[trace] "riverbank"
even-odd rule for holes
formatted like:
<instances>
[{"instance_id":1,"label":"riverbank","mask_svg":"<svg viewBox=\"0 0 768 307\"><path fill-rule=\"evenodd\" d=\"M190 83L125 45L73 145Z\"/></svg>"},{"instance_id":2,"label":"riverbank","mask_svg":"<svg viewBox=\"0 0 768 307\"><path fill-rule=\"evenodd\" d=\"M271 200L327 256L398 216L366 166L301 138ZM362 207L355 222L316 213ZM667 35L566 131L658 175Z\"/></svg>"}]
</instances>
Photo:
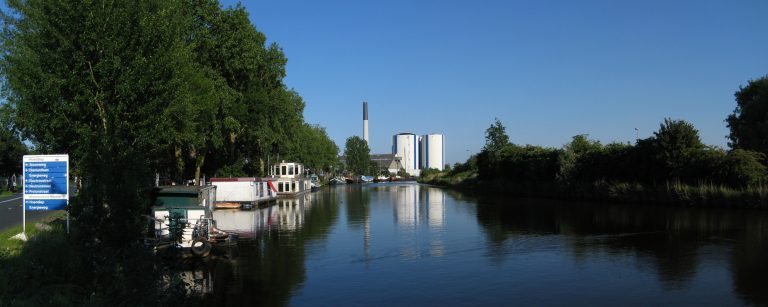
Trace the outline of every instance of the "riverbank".
<instances>
[{"instance_id":1,"label":"riverbank","mask_svg":"<svg viewBox=\"0 0 768 307\"><path fill-rule=\"evenodd\" d=\"M461 173L442 172L430 174L419 178L418 182L473 193L491 193L510 196L593 201L605 201L627 203L651 203L680 206L739 208L768 208L768 185L754 186L738 189L712 184L690 185L677 182L667 182L655 185L646 185L638 183L599 181L588 183L560 184L556 182L546 183L527 182L521 183L499 180L479 180L476 171L466 171Z\"/></svg>"},{"instance_id":2,"label":"riverbank","mask_svg":"<svg viewBox=\"0 0 768 307\"><path fill-rule=\"evenodd\" d=\"M128 242L124 246L115 248L94 240L81 241L77 239L77 223L72 224L71 233L67 235L65 213L61 212L27 224L26 233L28 240L24 241L10 238L22 231L21 224L0 232L0 306L104 306L113 304L123 306L160 306L173 305L196 306L195 300L188 295L188 285L179 271L163 265L160 258L152 254L151 250L139 243Z\"/></svg>"}]
</instances>

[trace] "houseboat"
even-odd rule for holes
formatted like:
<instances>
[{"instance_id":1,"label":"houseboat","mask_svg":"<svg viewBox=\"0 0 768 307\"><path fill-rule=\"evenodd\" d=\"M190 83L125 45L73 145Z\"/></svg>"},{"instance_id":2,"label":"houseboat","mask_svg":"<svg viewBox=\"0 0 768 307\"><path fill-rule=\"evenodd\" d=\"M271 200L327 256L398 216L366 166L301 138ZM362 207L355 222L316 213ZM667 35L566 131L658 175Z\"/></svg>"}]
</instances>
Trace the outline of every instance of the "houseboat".
<instances>
[{"instance_id":1,"label":"houseboat","mask_svg":"<svg viewBox=\"0 0 768 307\"><path fill-rule=\"evenodd\" d=\"M171 246L179 247L197 256L207 256L214 244L228 240L230 235L215 228L215 222L212 218L212 205L216 198L216 186L160 186L153 191L153 205L151 214L155 248L163 248Z\"/></svg>"},{"instance_id":2,"label":"houseboat","mask_svg":"<svg viewBox=\"0 0 768 307\"><path fill-rule=\"evenodd\" d=\"M295 196L307 192L311 190L311 181L305 174L305 168L301 163L287 162L283 162L273 166L273 179L274 177L278 196Z\"/></svg>"},{"instance_id":3,"label":"houseboat","mask_svg":"<svg viewBox=\"0 0 768 307\"><path fill-rule=\"evenodd\" d=\"M216 187L216 197L214 205L214 209L243 209L247 210L255 208L261 204L265 204L275 199L277 194L277 190L274 184L275 179L269 178L239 177L241 178L210 178L210 184Z\"/></svg>"}]
</instances>

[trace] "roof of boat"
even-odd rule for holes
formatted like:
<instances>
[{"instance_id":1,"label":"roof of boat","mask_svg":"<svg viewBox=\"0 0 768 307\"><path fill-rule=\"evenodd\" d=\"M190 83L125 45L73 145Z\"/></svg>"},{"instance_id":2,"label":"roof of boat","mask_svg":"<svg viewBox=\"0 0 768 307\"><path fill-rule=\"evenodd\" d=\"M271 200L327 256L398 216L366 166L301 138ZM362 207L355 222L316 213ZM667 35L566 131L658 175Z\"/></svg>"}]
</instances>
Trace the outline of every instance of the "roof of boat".
<instances>
[{"instance_id":1,"label":"roof of boat","mask_svg":"<svg viewBox=\"0 0 768 307\"><path fill-rule=\"evenodd\" d=\"M234 178L212 178L211 177L210 182L260 182L274 180L273 178L269 178L267 177L263 178L251 177L236 177Z\"/></svg>"},{"instance_id":2,"label":"roof of boat","mask_svg":"<svg viewBox=\"0 0 768 307\"><path fill-rule=\"evenodd\" d=\"M216 187L208 186L189 186L177 185L175 186L159 186L155 188L155 193L170 194L196 194L203 190L210 189Z\"/></svg>"}]
</instances>

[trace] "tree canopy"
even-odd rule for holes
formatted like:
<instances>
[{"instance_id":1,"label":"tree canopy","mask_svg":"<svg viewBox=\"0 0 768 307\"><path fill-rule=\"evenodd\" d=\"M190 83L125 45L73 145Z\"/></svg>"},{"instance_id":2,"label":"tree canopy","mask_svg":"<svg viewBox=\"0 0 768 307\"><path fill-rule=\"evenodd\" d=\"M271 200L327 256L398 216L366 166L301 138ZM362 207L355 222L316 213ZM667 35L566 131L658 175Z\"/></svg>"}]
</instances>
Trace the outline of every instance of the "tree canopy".
<instances>
[{"instance_id":1,"label":"tree canopy","mask_svg":"<svg viewBox=\"0 0 768 307\"><path fill-rule=\"evenodd\" d=\"M375 170L377 168L371 168L370 150L367 143L361 138L357 136L348 137L345 143L344 157L346 162L346 170L352 172L353 174L360 175L368 174L371 169Z\"/></svg>"},{"instance_id":2,"label":"tree canopy","mask_svg":"<svg viewBox=\"0 0 768 307\"><path fill-rule=\"evenodd\" d=\"M266 157L279 155L306 160L307 165L323 167L333 163L338 151L321 128L304 123L303 112L305 103L299 94L284 85L286 59L278 44L267 44L266 36L252 25L244 8L240 6L224 8L215 0L191 1L118 1L105 6L100 2L68 2L33 0L26 1L12 0L7 3L12 12L3 14L0 67L6 104L13 126L42 153L70 153L71 164L82 174L83 188L72 210L82 224L112 230L99 232L100 236L116 236L109 242L119 242L121 238L135 238L144 224L139 215L147 209L146 191L152 186L155 171L175 179L198 178L205 172L209 177L224 169L231 173L264 175Z\"/></svg>"},{"instance_id":3,"label":"tree canopy","mask_svg":"<svg viewBox=\"0 0 768 307\"><path fill-rule=\"evenodd\" d=\"M730 131L729 137L730 141L729 145L733 148L745 149L758 151L768 155L768 75L756 80L749 80L747 87L741 87L735 94L737 106L731 115L729 115L726 121Z\"/></svg>"},{"instance_id":4,"label":"tree canopy","mask_svg":"<svg viewBox=\"0 0 768 307\"><path fill-rule=\"evenodd\" d=\"M506 133L506 129L497 117L494 122L486 131L486 137L485 145L483 150L493 152L498 152L507 145L509 144L509 138Z\"/></svg>"}]
</instances>

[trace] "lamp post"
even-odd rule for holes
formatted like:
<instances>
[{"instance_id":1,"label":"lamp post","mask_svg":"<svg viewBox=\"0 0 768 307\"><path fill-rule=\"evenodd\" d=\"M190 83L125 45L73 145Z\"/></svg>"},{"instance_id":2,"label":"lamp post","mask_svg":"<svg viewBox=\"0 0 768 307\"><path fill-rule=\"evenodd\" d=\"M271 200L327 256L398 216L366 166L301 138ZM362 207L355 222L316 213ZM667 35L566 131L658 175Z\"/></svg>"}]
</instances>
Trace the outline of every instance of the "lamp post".
<instances>
[{"instance_id":1,"label":"lamp post","mask_svg":"<svg viewBox=\"0 0 768 307\"><path fill-rule=\"evenodd\" d=\"M634 128L634 129L636 133L636 143L639 139L639 132L638 128Z\"/></svg>"}]
</instances>

